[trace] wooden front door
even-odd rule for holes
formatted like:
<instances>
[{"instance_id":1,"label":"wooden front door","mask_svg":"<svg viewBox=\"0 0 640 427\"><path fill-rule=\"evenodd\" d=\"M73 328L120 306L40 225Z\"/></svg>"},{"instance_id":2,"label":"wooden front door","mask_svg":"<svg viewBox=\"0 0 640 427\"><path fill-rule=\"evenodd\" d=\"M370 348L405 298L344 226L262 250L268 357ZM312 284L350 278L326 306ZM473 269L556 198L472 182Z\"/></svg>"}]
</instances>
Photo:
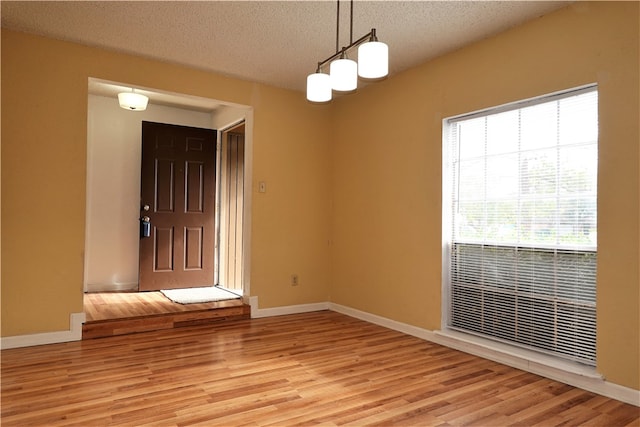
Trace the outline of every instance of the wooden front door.
<instances>
[{"instance_id":1,"label":"wooden front door","mask_svg":"<svg viewBox=\"0 0 640 427\"><path fill-rule=\"evenodd\" d=\"M216 131L212 130L148 122L142 122L141 214L141 218L147 216L150 223L148 237L145 238L141 221L139 284L140 291L209 286L213 286L215 229Z\"/></svg>"}]
</instances>

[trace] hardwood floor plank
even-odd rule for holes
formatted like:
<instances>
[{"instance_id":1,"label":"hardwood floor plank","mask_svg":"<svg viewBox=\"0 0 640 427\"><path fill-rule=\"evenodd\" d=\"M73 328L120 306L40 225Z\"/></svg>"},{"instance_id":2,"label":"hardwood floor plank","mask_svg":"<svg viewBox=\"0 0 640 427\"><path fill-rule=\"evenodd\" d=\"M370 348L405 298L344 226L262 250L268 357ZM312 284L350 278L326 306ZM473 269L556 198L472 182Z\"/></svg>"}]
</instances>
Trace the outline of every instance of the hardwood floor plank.
<instances>
[{"instance_id":1,"label":"hardwood floor plank","mask_svg":"<svg viewBox=\"0 0 640 427\"><path fill-rule=\"evenodd\" d=\"M232 426L357 425L421 425L446 426L477 425L612 426L639 425L640 408L600 396L547 379L332 312L325 311L296 315L244 320L215 325L203 325L42 346L2 350L0 363L2 378L0 420L3 426L45 425L49 426L76 425Z\"/></svg>"}]
</instances>

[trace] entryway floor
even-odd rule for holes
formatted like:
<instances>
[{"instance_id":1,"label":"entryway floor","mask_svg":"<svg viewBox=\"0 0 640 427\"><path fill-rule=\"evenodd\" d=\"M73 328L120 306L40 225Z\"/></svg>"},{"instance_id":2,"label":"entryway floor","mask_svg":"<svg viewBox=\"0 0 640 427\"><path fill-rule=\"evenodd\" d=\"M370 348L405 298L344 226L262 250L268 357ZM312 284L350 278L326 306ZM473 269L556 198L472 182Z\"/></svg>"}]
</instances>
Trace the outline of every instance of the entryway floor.
<instances>
[{"instance_id":1,"label":"entryway floor","mask_svg":"<svg viewBox=\"0 0 640 427\"><path fill-rule=\"evenodd\" d=\"M241 299L192 304L182 304L174 303L159 292L100 292L100 293L84 293L84 311L86 315L86 321L83 327L83 339L95 338L164 329L229 320L250 318L250 307L243 303Z\"/></svg>"}]
</instances>

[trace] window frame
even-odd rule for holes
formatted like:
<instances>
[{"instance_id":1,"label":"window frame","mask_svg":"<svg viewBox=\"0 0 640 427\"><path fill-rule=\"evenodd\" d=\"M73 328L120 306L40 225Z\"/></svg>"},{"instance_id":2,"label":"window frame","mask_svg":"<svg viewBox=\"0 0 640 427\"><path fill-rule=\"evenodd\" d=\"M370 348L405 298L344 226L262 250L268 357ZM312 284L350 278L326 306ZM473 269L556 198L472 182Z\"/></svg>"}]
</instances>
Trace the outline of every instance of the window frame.
<instances>
[{"instance_id":1,"label":"window frame","mask_svg":"<svg viewBox=\"0 0 640 427\"><path fill-rule=\"evenodd\" d=\"M598 92L598 86L596 82L585 85L544 95L487 108L442 119L442 255L442 275L441 330L479 336L498 343L502 342L514 348L526 348L528 347L497 338L491 338L484 335L471 332L466 332L456 328L450 328L452 311L451 288L452 290L451 263L452 249L455 243L466 243L464 242L454 242L452 233L453 219L452 207L454 194L452 190L454 177L452 170L453 163L449 140L450 136L450 125L462 121L525 108L595 91ZM579 247L579 245L571 246L572 250L594 251L597 257L597 243L595 249L590 246ZM532 245L540 248L561 250L566 249L560 245ZM542 354L549 354L545 351L533 348L529 349ZM565 359L558 355L551 355L561 360L571 360L571 358ZM517 247L526 247L526 244L518 244ZM597 295L597 281L596 283L596 297ZM597 317L596 319L596 332L597 330Z\"/></svg>"}]
</instances>

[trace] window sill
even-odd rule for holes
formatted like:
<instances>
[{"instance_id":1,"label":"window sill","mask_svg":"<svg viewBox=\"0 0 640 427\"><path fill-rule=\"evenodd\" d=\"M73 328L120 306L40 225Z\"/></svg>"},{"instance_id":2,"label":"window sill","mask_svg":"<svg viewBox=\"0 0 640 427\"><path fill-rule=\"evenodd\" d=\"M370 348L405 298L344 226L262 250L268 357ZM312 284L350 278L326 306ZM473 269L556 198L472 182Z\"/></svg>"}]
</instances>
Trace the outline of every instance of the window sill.
<instances>
[{"instance_id":1,"label":"window sill","mask_svg":"<svg viewBox=\"0 0 640 427\"><path fill-rule=\"evenodd\" d=\"M444 329L446 330L434 331L438 342L444 345L517 368L545 376L563 382L572 383L576 380L568 377L577 376L589 380L603 380L602 375L598 373L595 367L565 360L537 352L516 347L456 331Z\"/></svg>"}]
</instances>

